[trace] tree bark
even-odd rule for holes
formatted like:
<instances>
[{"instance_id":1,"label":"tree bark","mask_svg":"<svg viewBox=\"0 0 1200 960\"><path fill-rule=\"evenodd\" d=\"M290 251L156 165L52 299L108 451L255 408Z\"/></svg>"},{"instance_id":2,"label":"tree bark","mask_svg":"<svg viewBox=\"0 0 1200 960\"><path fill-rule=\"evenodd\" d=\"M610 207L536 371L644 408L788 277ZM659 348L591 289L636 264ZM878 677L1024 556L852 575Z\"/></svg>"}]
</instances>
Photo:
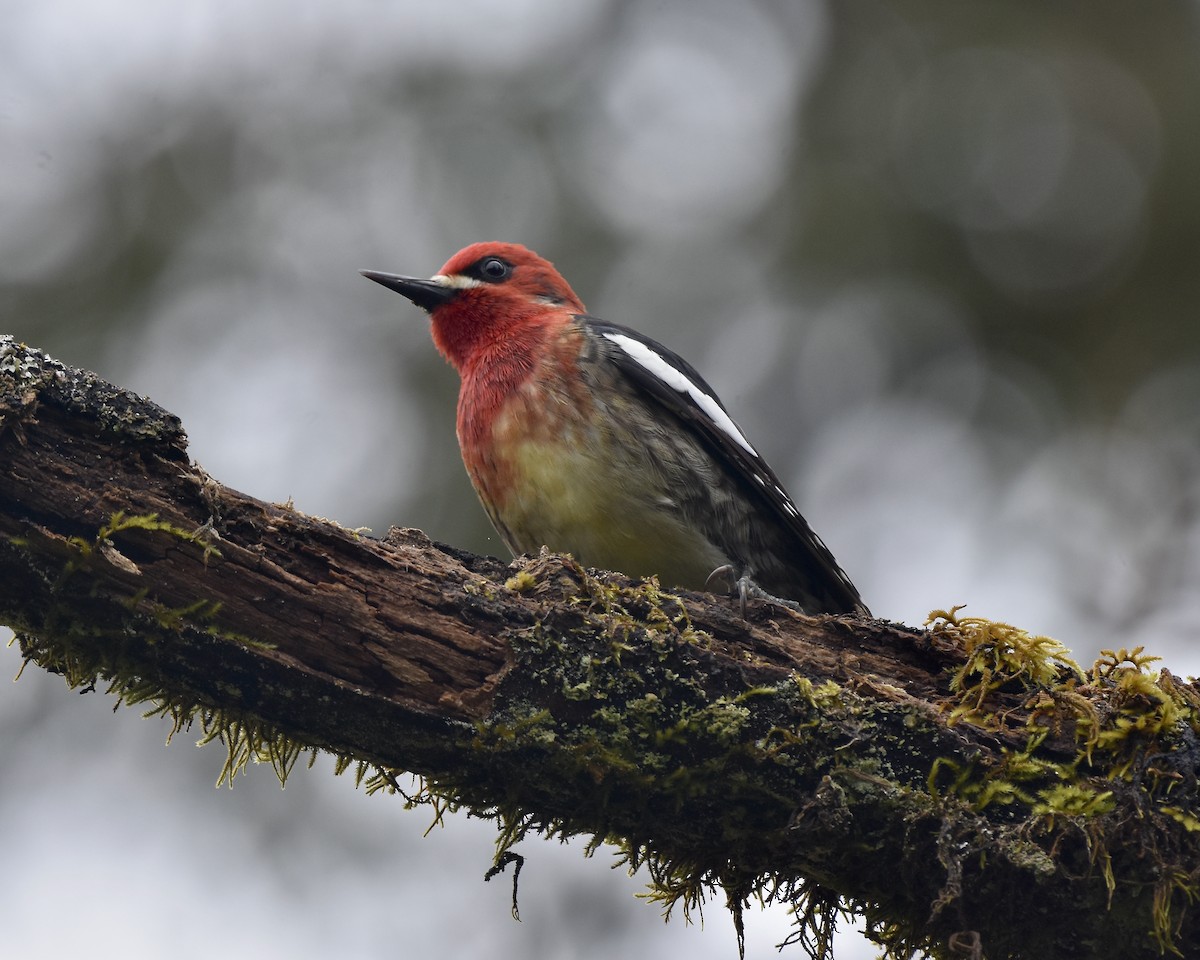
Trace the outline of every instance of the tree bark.
<instances>
[{"instance_id":1,"label":"tree bark","mask_svg":"<svg viewBox=\"0 0 1200 960\"><path fill-rule=\"evenodd\" d=\"M423 776L429 802L459 804L498 818L508 842L532 831L587 835L621 846L633 863L647 863L662 899L688 904L719 888L735 910L756 892L798 904L798 940L819 951L835 906L864 914L874 935L897 953L914 948L941 957L1023 958L1200 956L1195 910L1200 853L1196 771L1200 692L1133 656L1116 655L1085 676L1040 639L949 616L930 632L874 620L804 616L759 601L743 619L729 600L586 570L551 553L509 565L432 542L417 530L395 529L379 540L224 487L189 460L181 423L156 405L2 337L0 344L0 621L14 626L26 658L79 684L107 680L126 701L159 701L180 725L195 719L230 746L230 775L250 757L270 760L285 775L301 748L324 749L378 771L376 785L394 786L399 770Z\"/></svg>"}]
</instances>

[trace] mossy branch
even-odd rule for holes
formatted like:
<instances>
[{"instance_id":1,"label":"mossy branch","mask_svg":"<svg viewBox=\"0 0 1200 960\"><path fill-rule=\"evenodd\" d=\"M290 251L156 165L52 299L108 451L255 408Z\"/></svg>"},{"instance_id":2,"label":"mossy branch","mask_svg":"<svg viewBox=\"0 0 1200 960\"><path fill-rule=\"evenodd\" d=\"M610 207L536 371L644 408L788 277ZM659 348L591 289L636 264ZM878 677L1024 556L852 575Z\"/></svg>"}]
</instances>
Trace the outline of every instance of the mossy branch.
<instances>
[{"instance_id":1,"label":"mossy branch","mask_svg":"<svg viewBox=\"0 0 1200 960\"><path fill-rule=\"evenodd\" d=\"M631 867L648 866L654 898L687 911L719 890L737 918L750 897L785 900L797 909L796 942L821 956L838 916L856 912L892 956L1023 958L1200 956L1200 929L1193 904L1200 883L1199 690L1155 667L1141 650L1114 652L1085 672L1052 640L941 610L928 631L844 618L809 618L757 603L744 621L724 598L663 592L657 584L584 571L567 558L546 555L509 566L433 543L415 530L393 530L380 540L224 488L189 459L180 422L150 402L0 337L0 622L14 626L25 658L80 686L106 682L113 693L224 744L229 781L251 761L269 763L284 779L303 755L328 750L372 789L399 792L402 770L421 778L408 802L493 815L501 828L496 863L526 834L583 835L618 846Z\"/></svg>"}]
</instances>

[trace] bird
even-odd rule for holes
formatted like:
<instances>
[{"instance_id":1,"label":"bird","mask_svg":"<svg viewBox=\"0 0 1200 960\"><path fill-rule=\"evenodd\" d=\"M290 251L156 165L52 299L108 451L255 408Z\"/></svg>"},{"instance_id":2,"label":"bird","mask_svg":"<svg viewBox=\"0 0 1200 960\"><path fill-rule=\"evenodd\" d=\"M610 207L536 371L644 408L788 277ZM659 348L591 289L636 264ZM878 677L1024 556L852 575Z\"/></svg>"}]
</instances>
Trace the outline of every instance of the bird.
<instances>
[{"instance_id":1,"label":"bird","mask_svg":"<svg viewBox=\"0 0 1200 960\"><path fill-rule=\"evenodd\" d=\"M748 596L777 600L808 614L870 615L857 590L797 508L779 478L746 437L707 382L683 358L634 329L594 317L552 263L520 244L482 241L459 250L429 279L364 269L362 275L398 293L429 314L435 347L458 373L457 436L466 471L496 531L514 555L535 554L543 547L569 554L585 566L641 577L655 576L666 586L712 592L717 585L739 595L744 616Z\"/></svg>"}]
</instances>

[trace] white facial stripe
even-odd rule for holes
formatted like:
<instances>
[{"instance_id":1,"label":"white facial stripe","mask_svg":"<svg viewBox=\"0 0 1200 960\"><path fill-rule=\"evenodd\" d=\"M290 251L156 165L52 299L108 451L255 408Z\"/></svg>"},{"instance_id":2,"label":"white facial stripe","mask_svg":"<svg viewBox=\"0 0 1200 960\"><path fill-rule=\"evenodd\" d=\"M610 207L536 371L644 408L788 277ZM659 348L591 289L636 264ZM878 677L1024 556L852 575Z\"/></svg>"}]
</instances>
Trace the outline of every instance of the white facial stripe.
<instances>
[{"instance_id":1,"label":"white facial stripe","mask_svg":"<svg viewBox=\"0 0 1200 960\"><path fill-rule=\"evenodd\" d=\"M481 281L461 274L450 275L436 274L430 278L431 282L437 283L441 286L456 289L466 289L483 285Z\"/></svg>"},{"instance_id":2,"label":"white facial stripe","mask_svg":"<svg viewBox=\"0 0 1200 960\"><path fill-rule=\"evenodd\" d=\"M744 449L755 459L760 459L758 454L734 423L712 396L704 392L684 374L643 343L635 339L616 333L606 332L602 335L616 344L632 358L656 377L678 392L687 394L722 432Z\"/></svg>"}]
</instances>

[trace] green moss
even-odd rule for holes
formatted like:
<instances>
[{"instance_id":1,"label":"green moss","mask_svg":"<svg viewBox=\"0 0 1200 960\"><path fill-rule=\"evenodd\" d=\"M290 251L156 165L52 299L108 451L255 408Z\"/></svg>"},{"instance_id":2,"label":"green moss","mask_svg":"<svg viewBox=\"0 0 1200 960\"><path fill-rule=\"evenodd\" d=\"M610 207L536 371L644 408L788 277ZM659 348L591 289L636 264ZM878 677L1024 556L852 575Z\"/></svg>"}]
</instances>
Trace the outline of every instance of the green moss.
<instances>
[{"instance_id":1,"label":"green moss","mask_svg":"<svg viewBox=\"0 0 1200 960\"><path fill-rule=\"evenodd\" d=\"M533 574L526 569L522 569L513 576L508 579L505 584L505 589L515 593L522 594L530 591L536 586L537 581Z\"/></svg>"},{"instance_id":2,"label":"green moss","mask_svg":"<svg viewBox=\"0 0 1200 960\"><path fill-rule=\"evenodd\" d=\"M221 742L227 747L227 758L217 782L229 782L253 760L271 765L283 784L297 757L312 746L295 743L253 716L182 696L145 679L135 663L123 660L124 627L106 643L105 632L94 624L66 617L67 603L48 612L45 639L24 633L18 634L24 658L62 676L70 688L91 688L106 684L106 692L115 696L120 705L152 704L146 716L165 716L173 723L167 741L184 728L200 727L200 743ZM67 591L75 574L91 563L106 563L131 573L140 572L135 564L120 552L113 539L131 531L165 535L172 540L200 546L203 563L220 554L205 530L190 531L160 520L156 514L130 515L117 511L100 526L94 538L72 537L66 541L71 551L60 570L49 578L54 594ZM119 601L126 611L144 624L140 634L148 643L161 642L185 629L194 629L212 637L262 649L272 646L223 629L217 623L221 602L203 597L173 608L152 598L147 587L140 587ZM11 537L6 544L19 548L26 545Z\"/></svg>"},{"instance_id":3,"label":"green moss","mask_svg":"<svg viewBox=\"0 0 1200 960\"><path fill-rule=\"evenodd\" d=\"M784 832L774 837L764 826L783 832L796 801L793 784L776 787L764 767L790 771L803 767L817 750L804 733L819 727L825 714L847 718L854 708L837 683L814 685L802 678L723 691L707 689L690 664L714 642L693 626L682 602L651 579L635 586L590 576L578 566L567 565L574 593L568 614L536 624L511 640L516 666L498 696L496 716L476 728L476 752L493 766L523 768L538 754L539 777L582 785L567 792L585 804L555 813L551 797L546 815L531 816L526 798L513 797L490 807L501 823L495 860L497 864L527 835L570 836L584 823L601 825L591 836L591 850L610 843L630 870L646 866L653 884L647 896L669 915L677 907L688 917L718 891L740 927L742 907L752 898L775 899L784 897L780 879L752 865L768 861L767 851L786 840ZM712 857L670 855L671 837L643 837L638 824L679 820L694 823L701 816L720 828ZM739 809L762 810L762 818L739 823L720 812ZM431 788L459 798L471 795L470 785L441 783ZM803 887L814 904L840 901L822 895L817 884ZM829 913L799 911L813 924Z\"/></svg>"},{"instance_id":4,"label":"green moss","mask_svg":"<svg viewBox=\"0 0 1200 960\"><path fill-rule=\"evenodd\" d=\"M1007 624L975 617L958 617L959 605L947 610L932 611L925 624L932 625L933 632L960 644L965 654L964 662L955 672L950 681L950 690L957 695L958 702L952 714L952 720L968 719L977 724L987 716L982 707L989 695L1004 688L1016 686L1032 689L1050 686L1067 676L1083 680L1082 670L1069 656L1066 648L1053 639L1043 636L1032 636L1025 631Z\"/></svg>"},{"instance_id":5,"label":"green moss","mask_svg":"<svg viewBox=\"0 0 1200 960\"><path fill-rule=\"evenodd\" d=\"M1056 641L981 618L959 618L956 609L931 613L932 633L961 644L966 657L949 682L955 697L947 706L952 722L966 722L994 731L1011 731L1014 714L1024 726L1025 744L1021 750L1002 749L998 765L938 758L930 772L928 786L932 796L953 795L980 811L994 805L1013 807L1019 819L1011 830L1028 830L1040 822L1044 828L1061 824L1085 831L1092 848L1092 866L1102 870L1111 893L1119 881L1102 838L1108 830L1138 831L1146 855L1154 858L1159 878L1153 889L1150 920L1154 938L1162 951L1177 953L1175 910L1188 906L1200 895L1200 885L1191 870L1173 867L1172 854L1181 847L1173 830L1200 831L1200 818L1170 800L1172 791L1184 789L1182 773L1200 727L1200 695L1167 672L1150 668L1159 658L1145 654L1142 648L1104 652L1086 675ZM1117 822L1119 798L1140 812L1136 820ZM1060 743L1056 750L1044 749L1051 737L1074 744L1064 760ZM1007 698L1000 706L1000 695L1024 695L1016 712ZM1187 784L1189 802L1196 803L1196 785Z\"/></svg>"},{"instance_id":6,"label":"green moss","mask_svg":"<svg viewBox=\"0 0 1200 960\"><path fill-rule=\"evenodd\" d=\"M201 745L216 742L226 747L226 758L216 782L231 784L237 775L244 772L251 761L270 765L283 786L300 756L306 752L310 754L309 766L315 760L316 751L312 746L295 742L253 716L229 708L218 708L197 699L188 698L124 671L120 665L89 653L89 645L58 642L48 643L26 634L17 634L26 663L32 662L61 675L71 689L93 689L104 683L106 693L114 696L119 704L131 706L149 704L144 717L164 717L172 723L167 736L168 744L181 731L199 728Z\"/></svg>"},{"instance_id":7,"label":"green moss","mask_svg":"<svg viewBox=\"0 0 1200 960\"><path fill-rule=\"evenodd\" d=\"M90 540L76 536L67 538L67 542L77 550L81 560L98 556L110 563L130 572L139 572L136 566L119 552L111 539L118 534L134 530L163 533L182 542L198 544L202 547L202 560L206 566L210 558L221 556L220 550L210 541L217 536L213 531L203 526L191 531L161 520L156 513L140 515L127 515L122 511L117 511L102 525L94 538ZM70 572L76 568L71 564L66 572ZM9 543L15 545L16 541L10 538Z\"/></svg>"}]
</instances>

